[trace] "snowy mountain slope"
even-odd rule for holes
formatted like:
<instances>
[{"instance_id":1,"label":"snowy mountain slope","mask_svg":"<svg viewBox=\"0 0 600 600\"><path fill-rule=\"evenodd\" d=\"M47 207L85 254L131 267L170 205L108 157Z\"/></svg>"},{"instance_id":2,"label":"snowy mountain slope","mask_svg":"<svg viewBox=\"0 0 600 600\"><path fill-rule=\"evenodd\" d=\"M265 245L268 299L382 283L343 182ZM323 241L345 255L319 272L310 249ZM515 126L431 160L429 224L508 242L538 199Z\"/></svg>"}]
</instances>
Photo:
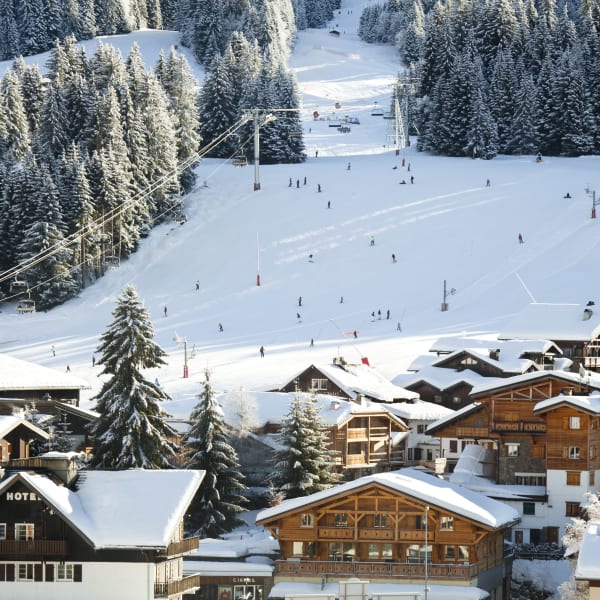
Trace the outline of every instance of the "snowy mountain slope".
<instances>
[{"instance_id":1,"label":"snowy mountain slope","mask_svg":"<svg viewBox=\"0 0 600 600\"><path fill-rule=\"evenodd\" d=\"M370 114L375 101L387 108L391 82L399 69L394 48L364 45L354 34L364 0L345 0L337 22L342 35L335 39L326 29L300 32L292 58L304 100L303 115L308 160L300 165L260 166L261 191L253 192L254 168L236 169L228 161L204 160L198 168L199 186L186 200L187 224L162 224L144 241L140 251L77 298L47 313L17 315L12 304L0 305L0 351L64 371L68 363L74 375L88 379L97 391L99 367L92 368L92 356L100 335L110 321L115 299L127 283L134 283L150 311L159 344L169 353L169 365L147 376L156 377L175 400L198 393L203 370L209 367L215 389L269 389L309 364L342 355L351 362L365 356L385 375L393 378L440 336L482 333L493 337L514 313L531 301L583 303L600 299L600 285L594 266L599 243L600 220L590 220L591 198L583 189L599 185L600 157L547 158L537 165L533 156L499 157L491 161L427 156L404 148L397 157L392 148L385 147L389 122ZM174 44L172 35L147 31L134 34L148 65L162 43ZM316 108L325 118L335 112L360 118L346 135L311 117ZM444 279L457 293L448 297L450 311L440 312ZM183 380L184 349L175 338L186 338L191 377ZM265 346L265 357L260 359L258 348ZM384 318L371 320L380 309ZM262 285L255 285L258 269ZM526 243L517 243L520 231ZM562 198L568 190L573 199Z\"/></svg>"}]
</instances>

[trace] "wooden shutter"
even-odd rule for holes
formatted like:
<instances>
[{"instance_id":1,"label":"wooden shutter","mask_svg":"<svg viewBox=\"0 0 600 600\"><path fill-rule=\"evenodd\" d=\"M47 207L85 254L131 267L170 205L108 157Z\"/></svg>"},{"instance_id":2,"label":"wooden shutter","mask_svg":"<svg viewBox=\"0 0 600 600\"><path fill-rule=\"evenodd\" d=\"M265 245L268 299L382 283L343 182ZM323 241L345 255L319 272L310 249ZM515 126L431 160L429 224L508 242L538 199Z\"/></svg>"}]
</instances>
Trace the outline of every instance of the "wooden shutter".
<instances>
[{"instance_id":1,"label":"wooden shutter","mask_svg":"<svg viewBox=\"0 0 600 600\"><path fill-rule=\"evenodd\" d=\"M9 564L6 564L6 581L15 581L15 564L11 563L7 563Z\"/></svg>"},{"instance_id":2,"label":"wooden shutter","mask_svg":"<svg viewBox=\"0 0 600 600\"><path fill-rule=\"evenodd\" d=\"M82 580L82 565L80 564L75 564L73 568L74 576L74 581L77 582L81 582Z\"/></svg>"},{"instance_id":3,"label":"wooden shutter","mask_svg":"<svg viewBox=\"0 0 600 600\"><path fill-rule=\"evenodd\" d=\"M43 581L43 567L42 563L38 563L34 564L34 581L39 582L39 581Z\"/></svg>"},{"instance_id":4,"label":"wooden shutter","mask_svg":"<svg viewBox=\"0 0 600 600\"><path fill-rule=\"evenodd\" d=\"M45 579L48 583L54 581L54 564L50 563L46 563L45 575Z\"/></svg>"}]
</instances>

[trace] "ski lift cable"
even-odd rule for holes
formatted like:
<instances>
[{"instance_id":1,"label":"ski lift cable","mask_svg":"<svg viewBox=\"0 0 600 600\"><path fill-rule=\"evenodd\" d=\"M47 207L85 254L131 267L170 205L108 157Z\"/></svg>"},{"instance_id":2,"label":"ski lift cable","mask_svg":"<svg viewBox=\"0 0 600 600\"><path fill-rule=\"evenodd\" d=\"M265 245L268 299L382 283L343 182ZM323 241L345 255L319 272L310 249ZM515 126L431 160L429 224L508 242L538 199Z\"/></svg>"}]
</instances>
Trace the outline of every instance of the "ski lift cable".
<instances>
[{"instance_id":1,"label":"ski lift cable","mask_svg":"<svg viewBox=\"0 0 600 600\"><path fill-rule=\"evenodd\" d=\"M0 274L0 283L17 276L56 254L62 250L80 242L85 236L95 232L109 222L122 215L125 211L153 193L162 186L174 176L184 171L198 162L209 152L232 135L250 119L245 115L219 136L177 166L174 172L166 174L132 197L86 225L76 232L68 236L61 241ZM168 211L164 211L161 215L157 215L154 219L164 215ZM31 288L32 289L45 282L39 284Z\"/></svg>"}]
</instances>

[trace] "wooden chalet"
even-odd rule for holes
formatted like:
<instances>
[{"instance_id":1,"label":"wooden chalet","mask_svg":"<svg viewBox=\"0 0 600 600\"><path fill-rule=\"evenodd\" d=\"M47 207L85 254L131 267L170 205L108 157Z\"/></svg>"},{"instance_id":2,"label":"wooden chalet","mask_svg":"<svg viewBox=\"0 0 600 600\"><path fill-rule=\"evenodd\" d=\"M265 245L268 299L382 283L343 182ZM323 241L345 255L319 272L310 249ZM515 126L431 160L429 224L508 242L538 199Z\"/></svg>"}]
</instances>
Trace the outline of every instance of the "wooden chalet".
<instances>
[{"instance_id":1,"label":"wooden chalet","mask_svg":"<svg viewBox=\"0 0 600 600\"><path fill-rule=\"evenodd\" d=\"M561 350L564 356L574 362L572 370L577 371L581 368L600 372L600 311L592 300L585 305L573 304L558 304L536 303L530 304L513 319L498 337L501 340L544 339L553 341Z\"/></svg>"},{"instance_id":2,"label":"wooden chalet","mask_svg":"<svg viewBox=\"0 0 600 600\"><path fill-rule=\"evenodd\" d=\"M303 391L333 396L348 400L360 402L363 398L373 402L390 403L418 399L418 394L411 392L392 383L366 363L356 364L349 363L342 357L334 358L333 364L311 365L294 376L276 391L285 392Z\"/></svg>"},{"instance_id":3,"label":"wooden chalet","mask_svg":"<svg viewBox=\"0 0 600 600\"><path fill-rule=\"evenodd\" d=\"M29 458L29 448L32 441L46 441L50 438L46 432L33 424L21 418L13 416L0 416L0 463L5 466L11 460Z\"/></svg>"},{"instance_id":4,"label":"wooden chalet","mask_svg":"<svg viewBox=\"0 0 600 600\"><path fill-rule=\"evenodd\" d=\"M12 600L79 598L90 600L152 600L160 598L180 600L185 592L191 592L199 587L199 576L183 577L182 555L198 546L199 538L185 538L183 534L183 517L204 476L202 471L162 470L88 471L80 475L70 454L58 454L22 461L15 461L0 484L0 583L1 595Z\"/></svg>"},{"instance_id":5,"label":"wooden chalet","mask_svg":"<svg viewBox=\"0 0 600 600\"><path fill-rule=\"evenodd\" d=\"M465 444L476 443L483 445L496 453L496 469L493 477L498 484L518 484L522 482L518 473L546 473L548 427L544 416L534 410L538 402L563 394L571 395L575 394L588 395L590 391L600 389L600 378L582 378L576 374L560 371L538 371L513 378L501 379L474 389L471 395L472 405L434 424L427 429L428 433L445 441L445 454L450 462L455 462Z\"/></svg>"},{"instance_id":6,"label":"wooden chalet","mask_svg":"<svg viewBox=\"0 0 600 600\"><path fill-rule=\"evenodd\" d=\"M403 469L399 471L367 476L306 497L288 500L257 515L257 524L266 527L279 542L281 559L276 561L275 583L287 581L319 582L340 580L350 577L358 577L379 583L393 583L397 593L403 583L441 583L448 585L481 587L497 599L509 597L511 563L504 551L504 536L507 530L519 520L518 513L504 504L415 469Z\"/></svg>"}]
</instances>

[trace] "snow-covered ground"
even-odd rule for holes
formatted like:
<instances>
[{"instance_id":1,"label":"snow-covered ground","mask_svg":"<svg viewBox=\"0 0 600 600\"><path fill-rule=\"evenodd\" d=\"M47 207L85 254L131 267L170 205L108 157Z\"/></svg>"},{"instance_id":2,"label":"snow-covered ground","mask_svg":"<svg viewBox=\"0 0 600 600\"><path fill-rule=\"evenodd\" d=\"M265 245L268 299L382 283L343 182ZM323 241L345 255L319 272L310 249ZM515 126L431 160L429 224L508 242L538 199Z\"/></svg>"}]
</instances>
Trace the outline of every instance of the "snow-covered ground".
<instances>
[{"instance_id":1,"label":"snow-covered ground","mask_svg":"<svg viewBox=\"0 0 600 600\"><path fill-rule=\"evenodd\" d=\"M199 188L186 198L187 224L162 224L143 243L139 252L75 299L47 313L16 315L14 303L0 305L0 352L64 371L69 364L73 374L88 380L92 388L82 405L87 406L100 385L99 368L91 365L99 337L111 321L115 299L128 283L134 283L150 312L158 343L168 352L168 365L147 375L158 378L171 397L182 405L199 391L204 369L210 369L213 386L221 391L272 389L312 362L324 362L341 355L351 362L363 357L391 379L441 336L476 334L494 337L508 319L530 302L579 303L600 299L600 281L594 268L600 247L600 220L591 219L592 198L585 190L599 186L600 157L562 158L546 157L538 165L532 156L502 156L490 161L428 156L415 151L414 144L396 155L388 137L388 121L370 114L375 102L387 109L399 65L394 48L361 43L355 32L360 12L369 0L342 0L343 8L334 21L341 33L338 39L324 29L299 32L291 61L301 87L307 160L303 165L260 166L260 191L254 191L254 167L236 168L223 160L204 160L198 168ZM102 39L103 43L117 44L125 56L134 41L140 46L146 64L152 67L160 51L178 43L177 33L144 31ZM345 135L312 116L316 109L324 117L349 115L361 120ZM449 311L440 312L444 282L457 293L448 297ZM190 377L183 379L184 346L186 340ZM44 66L48 54L26 59ZM383 320L370 318L381 309ZM265 358L259 357L259 346L265 346ZM84 43L92 53L96 41Z\"/></svg>"}]
</instances>

